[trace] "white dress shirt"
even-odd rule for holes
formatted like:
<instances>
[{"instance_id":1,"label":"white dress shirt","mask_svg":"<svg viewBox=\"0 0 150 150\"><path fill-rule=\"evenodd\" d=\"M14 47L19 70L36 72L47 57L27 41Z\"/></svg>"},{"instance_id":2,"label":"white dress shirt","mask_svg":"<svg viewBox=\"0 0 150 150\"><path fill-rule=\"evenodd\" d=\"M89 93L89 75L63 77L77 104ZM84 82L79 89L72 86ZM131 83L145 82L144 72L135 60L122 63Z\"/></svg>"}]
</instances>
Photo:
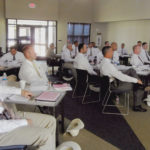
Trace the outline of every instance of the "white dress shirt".
<instances>
[{"instance_id":1,"label":"white dress shirt","mask_svg":"<svg viewBox=\"0 0 150 150\"><path fill-rule=\"evenodd\" d=\"M9 62L7 63L11 62L10 63L14 61L19 63L23 63L24 59L25 59L23 53L17 51L17 53L15 55L15 60L13 60L13 54L12 56L11 52L6 53L5 55L0 58L0 65L3 66L5 65L5 62Z\"/></svg>"},{"instance_id":2,"label":"white dress shirt","mask_svg":"<svg viewBox=\"0 0 150 150\"><path fill-rule=\"evenodd\" d=\"M116 51L114 51L113 54L112 62L115 64L120 64L119 59L119 53Z\"/></svg>"},{"instance_id":3,"label":"white dress shirt","mask_svg":"<svg viewBox=\"0 0 150 150\"><path fill-rule=\"evenodd\" d=\"M25 80L26 82L30 84L36 82L41 82L45 83L48 82L48 77L47 79L46 73L43 68L42 66L35 61L32 62L26 59L25 60L22 65L19 72L19 77L21 80ZM34 63L36 67L36 70L33 64Z\"/></svg>"},{"instance_id":4,"label":"white dress shirt","mask_svg":"<svg viewBox=\"0 0 150 150\"><path fill-rule=\"evenodd\" d=\"M135 54L133 54L130 61L131 65L134 66L138 67L139 66L143 66L144 64L144 63L140 57L139 55Z\"/></svg>"},{"instance_id":5,"label":"white dress shirt","mask_svg":"<svg viewBox=\"0 0 150 150\"><path fill-rule=\"evenodd\" d=\"M146 49L145 51L142 47L141 51L140 55L139 55L142 60L142 61L146 63L146 62L149 63L150 63L150 57Z\"/></svg>"},{"instance_id":6,"label":"white dress shirt","mask_svg":"<svg viewBox=\"0 0 150 150\"><path fill-rule=\"evenodd\" d=\"M119 56L126 55L128 55L128 51L124 48L123 49L121 48L118 50Z\"/></svg>"},{"instance_id":7,"label":"white dress shirt","mask_svg":"<svg viewBox=\"0 0 150 150\"><path fill-rule=\"evenodd\" d=\"M0 134L4 133L9 132L19 127L26 126L28 125L27 120L23 119L19 119L15 120L0 120ZM0 86L0 100L4 98L5 95L5 99L6 98L8 94L12 94L21 95L21 89L16 88L12 87L4 86ZM3 106L0 106L0 110L4 110Z\"/></svg>"},{"instance_id":8,"label":"white dress shirt","mask_svg":"<svg viewBox=\"0 0 150 150\"><path fill-rule=\"evenodd\" d=\"M89 63L87 57L83 54L79 52L76 57L74 63L74 68L78 69L85 70L90 74L93 75L97 75L97 74L93 69L91 65Z\"/></svg>"},{"instance_id":9,"label":"white dress shirt","mask_svg":"<svg viewBox=\"0 0 150 150\"><path fill-rule=\"evenodd\" d=\"M88 57L92 56L93 57L97 56L100 51L98 48L91 47L93 48L88 48L87 52L86 56L87 54L87 58Z\"/></svg>"},{"instance_id":10,"label":"white dress shirt","mask_svg":"<svg viewBox=\"0 0 150 150\"><path fill-rule=\"evenodd\" d=\"M102 61L104 57L102 53L102 51L100 51L97 55L97 62L98 64L102 62L100 61Z\"/></svg>"},{"instance_id":11,"label":"white dress shirt","mask_svg":"<svg viewBox=\"0 0 150 150\"><path fill-rule=\"evenodd\" d=\"M111 83L114 79L115 78L123 82L127 82L136 83L139 81L137 79L124 74L120 71L118 71L116 67L111 63L111 59L104 58L101 63L100 66L100 74L105 76L109 76L110 80Z\"/></svg>"},{"instance_id":12,"label":"white dress shirt","mask_svg":"<svg viewBox=\"0 0 150 150\"><path fill-rule=\"evenodd\" d=\"M78 52L78 47L76 47L73 43L72 47L73 49L72 53L74 57L76 57L79 51Z\"/></svg>"},{"instance_id":13,"label":"white dress shirt","mask_svg":"<svg viewBox=\"0 0 150 150\"><path fill-rule=\"evenodd\" d=\"M62 58L64 61L65 62L73 62L74 61L73 57L74 57L72 53L72 51L70 51L67 47L62 53Z\"/></svg>"}]
</instances>

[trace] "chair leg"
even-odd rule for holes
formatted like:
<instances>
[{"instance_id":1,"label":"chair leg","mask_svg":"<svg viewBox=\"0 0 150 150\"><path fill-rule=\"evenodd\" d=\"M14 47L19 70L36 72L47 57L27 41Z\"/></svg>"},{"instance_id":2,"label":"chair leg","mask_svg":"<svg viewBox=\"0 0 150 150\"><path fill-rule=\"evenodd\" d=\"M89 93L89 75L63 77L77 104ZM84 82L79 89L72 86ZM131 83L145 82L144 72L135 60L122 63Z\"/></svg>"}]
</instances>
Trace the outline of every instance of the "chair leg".
<instances>
[{"instance_id":1,"label":"chair leg","mask_svg":"<svg viewBox=\"0 0 150 150\"><path fill-rule=\"evenodd\" d=\"M85 98L88 97L86 96L88 88L89 88L89 84L87 84L85 92L82 100L82 104L85 104L96 103L100 102L100 93L99 91L99 96L98 100L85 102ZM91 89L90 92L91 94ZM91 95L87 95L89 96Z\"/></svg>"},{"instance_id":2,"label":"chair leg","mask_svg":"<svg viewBox=\"0 0 150 150\"><path fill-rule=\"evenodd\" d=\"M113 105L107 105L108 102L110 97L111 92L110 92L108 97L102 110L103 115L104 114L108 114L119 115L128 115L129 113L129 93L125 93L125 101L124 108L126 109L126 113L115 113L109 112L105 112L105 108L108 106L109 107L113 107L116 105L111 106Z\"/></svg>"}]
</instances>

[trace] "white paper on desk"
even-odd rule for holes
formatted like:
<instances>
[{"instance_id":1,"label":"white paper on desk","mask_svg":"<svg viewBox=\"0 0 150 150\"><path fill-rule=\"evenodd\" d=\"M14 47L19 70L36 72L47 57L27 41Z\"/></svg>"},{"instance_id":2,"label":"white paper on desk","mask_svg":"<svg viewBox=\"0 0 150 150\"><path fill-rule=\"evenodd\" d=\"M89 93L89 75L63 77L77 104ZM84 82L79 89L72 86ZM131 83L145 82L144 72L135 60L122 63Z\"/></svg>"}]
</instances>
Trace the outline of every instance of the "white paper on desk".
<instances>
[{"instance_id":1,"label":"white paper on desk","mask_svg":"<svg viewBox=\"0 0 150 150\"><path fill-rule=\"evenodd\" d=\"M35 82L31 84L29 88L30 91L44 91L48 90L48 86L49 87L48 83L39 82Z\"/></svg>"},{"instance_id":2,"label":"white paper on desk","mask_svg":"<svg viewBox=\"0 0 150 150\"><path fill-rule=\"evenodd\" d=\"M65 83L63 84L54 84L53 86L56 91L72 91L72 89L70 85Z\"/></svg>"},{"instance_id":3,"label":"white paper on desk","mask_svg":"<svg viewBox=\"0 0 150 150\"><path fill-rule=\"evenodd\" d=\"M20 101L24 102L28 101L28 99L22 96L18 95L12 95L8 97L9 100L12 101L10 100L15 101L19 101L20 103Z\"/></svg>"}]
</instances>

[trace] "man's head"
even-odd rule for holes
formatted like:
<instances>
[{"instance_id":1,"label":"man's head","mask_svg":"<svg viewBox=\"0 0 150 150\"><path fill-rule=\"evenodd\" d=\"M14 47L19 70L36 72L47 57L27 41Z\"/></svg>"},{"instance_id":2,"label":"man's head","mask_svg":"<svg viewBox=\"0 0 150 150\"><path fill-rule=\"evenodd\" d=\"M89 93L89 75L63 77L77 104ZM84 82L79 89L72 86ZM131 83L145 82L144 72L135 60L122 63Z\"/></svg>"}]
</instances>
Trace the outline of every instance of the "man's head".
<instances>
[{"instance_id":1,"label":"man's head","mask_svg":"<svg viewBox=\"0 0 150 150\"><path fill-rule=\"evenodd\" d=\"M67 47L70 51L74 50L72 48L72 44L70 42L69 44L68 42Z\"/></svg>"},{"instance_id":2,"label":"man's head","mask_svg":"<svg viewBox=\"0 0 150 150\"><path fill-rule=\"evenodd\" d=\"M79 43L78 45L78 41L74 41L75 48L76 47L78 47Z\"/></svg>"},{"instance_id":3,"label":"man's head","mask_svg":"<svg viewBox=\"0 0 150 150\"><path fill-rule=\"evenodd\" d=\"M123 42L121 45L122 50L124 47L125 49L125 44Z\"/></svg>"},{"instance_id":4,"label":"man's head","mask_svg":"<svg viewBox=\"0 0 150 150\"><path fill-rule=\"evenodd\" d=\"M148 49L148 44L145 42L143 42L142 45L143 49L146 50Z\"/></svg>"},{"instance_id":5,"label":"man's head","mask_svg":"<svg viewBox=\"0 0 150 150\"><path fill-rule=\"evenodd\" d=\"M109 46L109 41L105 41L105 46Z\"/></svg>"},{"instance_id":6,"label":"man's head","mask_svg":"<svg viewBox=\"0 0 150 150\"><path fill-rule=\"evenodd\" d=\"M139 45L135 45L134 47L133 45L133 53L139 55L141 51L141 47Z\"/></svg>"},{"instance_id":7,"label":"man's head","mask_svg":"<svg viewBox=\"0 0 150 150\"><path fill-rule=\"evenodd\" d=\"M92 48L93 46L92 42L91 42L88 44L88 48Z\"/></svg>"},{"instance_id":8,"label":"man's head","mask_svg":"<svg viewBox=\"0 0 150 150\"><path fill-rule=\"evenodd\" d=\"M85 53L87 52L87 48L86 44L82 43L80 44L79 44L78 48L80 53L86 54Z\"/></svg>"},{"instance_id":9,"label":"man's head","mask_svg":"<svg viewBox=\"0 0 150 150\"><path fill-rule=\"evenodd\" d=\"M112 42L111 47L113 51L116 51L117 49L117 43L116 42Z\"/></svg>"},{"instance_id":10,"label":"man's head","mask_svg":"<svg viewBox=\"0 0 150 150\"><path fill-rule=\"evenodd\" d=\"M12 46L11 48L10 46L10 52L13 56L16 55L17 51L17 47L16 46Z\"/></svg>"},{"instance_id":11,"label":"man's head","mask_svg":"<svg viewBox=\"0 0 150 150\"><path fill-rule=\"evenodd\" d=\"M97 46L96 45L95 42L91 42L93 47Z\"/></svg>"},{"instance_id":12,"label":"man's head","mask_svg":"<svg viewBox=\"0 0 150 150\"><path fill-rule=\"evenodd\" d=\"M54 49L55 48L54 43L51 43L50 46L51 49Z\"/></svg>"},{"instance_id":13,"label":"man's head","mask_svg":"<svg viewBox=\"0 0 150 150\"><path fill-rule=\"evenodd\" d=\"M104 57L107 58L111 59L113 56L113 51L111 47L109 46L105 46L104 48L103 46L102 52Z\"/></svg>"},{"instance_id":14,"label":"man's head","mask_svg":"<svg viewBox=\"0 0 150 150\"><path fill-rule=\"evenodd\" d=\"M142 42L140 40L139 42L138 40L137 45L141 47L142 46Z\"/></svg>"},{"instance_id":15,"label":"man's head","mask_svg":"<svg viewBox=\"0 0 150 150\"><path fill-rule=\"evenodd\" d=\"M24 54L25 58L31 61L32 61L36 59L36 55L33 45L29 44L27 45L25 45L22 50Z\"/></svg>"}]
</instances>

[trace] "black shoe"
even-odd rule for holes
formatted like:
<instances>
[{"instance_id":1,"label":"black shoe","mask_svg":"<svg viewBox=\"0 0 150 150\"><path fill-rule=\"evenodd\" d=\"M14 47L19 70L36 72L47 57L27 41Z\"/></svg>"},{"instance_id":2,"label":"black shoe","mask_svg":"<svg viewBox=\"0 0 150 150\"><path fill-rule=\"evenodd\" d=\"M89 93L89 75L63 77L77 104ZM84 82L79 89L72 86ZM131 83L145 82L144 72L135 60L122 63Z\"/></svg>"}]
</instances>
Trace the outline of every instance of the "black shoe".
<instances>
[{"instance_id":1,"label":"black shoe","mask_svg":"<svg viewBox=\"0 0 150 150\"><path fill-rule=\"evenodd\" d=\"M141 107L143 106L140 105L138 106L136 106L132 109L136 112L146 112L148 110Z\"/></svg>"}]
</instances>

